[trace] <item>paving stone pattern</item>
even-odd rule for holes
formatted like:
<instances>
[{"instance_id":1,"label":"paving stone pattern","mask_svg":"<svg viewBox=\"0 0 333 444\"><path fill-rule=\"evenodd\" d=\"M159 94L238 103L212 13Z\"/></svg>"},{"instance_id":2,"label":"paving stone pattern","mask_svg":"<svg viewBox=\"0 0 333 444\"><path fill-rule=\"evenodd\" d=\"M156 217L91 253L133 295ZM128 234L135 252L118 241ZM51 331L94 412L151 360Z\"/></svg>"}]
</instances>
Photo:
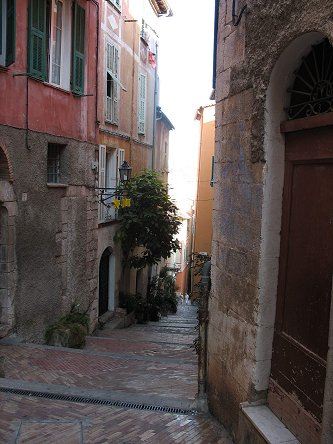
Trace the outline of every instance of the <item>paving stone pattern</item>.
<instances>
[{"instance_id":1,"label":"paving stone pattern","mask_svg":"<svg viewBox=\"0 0 333 444\"><path fill-rule=\"evenodd\" d=\"M137 324L125 329L115 330L108 324L94 336L89 337L84 351L22 343L12 340L0 340L0 356L4 356L4 368L5 378L0 378L0 387L22 388L50 393L74 393L89 397L172 407L180 407L193 410L196 406L195 397L197 389L197 360L191 346L196 334L196 307L179 306L178 314L163 318L159 323ZM223 428L208 413L181 414L97 405L59 400L2 392L0 396L0 443L86 444L103 443L128 444L146 443L227 444L232 442Z\"/></svg>"}]
</instances>

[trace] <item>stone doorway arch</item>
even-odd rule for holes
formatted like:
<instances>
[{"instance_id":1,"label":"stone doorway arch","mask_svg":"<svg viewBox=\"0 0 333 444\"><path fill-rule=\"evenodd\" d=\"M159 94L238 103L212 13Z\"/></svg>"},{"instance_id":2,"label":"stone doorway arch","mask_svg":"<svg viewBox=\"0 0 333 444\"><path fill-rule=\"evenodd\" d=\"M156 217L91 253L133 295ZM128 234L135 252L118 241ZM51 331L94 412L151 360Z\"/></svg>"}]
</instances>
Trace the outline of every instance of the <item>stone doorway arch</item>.
<instances>
[{"instance_id":1,"label":"stone doorway arch","mask_svg":"<svg viewBox=\"0 0 333 444\"><path fill-rule=\"evenodd\" d=\"M100 317L108 311L113 311L115 307L115 257L113 251L111 247L107 247L104 251L101 257L99 267L99 307L98 316Z\"/></svg>"},{"instance_id":2,"label":"stone doorway arch","mask_svg":"<svg viewBox=\"0 0 333 444\"><path fill-rule=\"evenodd\" d=\"M12 184L13 178L11 165L6 151L4 147L0 146L0 337L4 337L11 332L14 326L14 307L15 293L17 278L16 258L15 249L15 219L17 215L17 204L15 195Z\"/></svg>"},{"instance_id":3,"label":"stone doorway arch","mask_svg":"<svg viewBox=\"0 0 333 444\"><path fill-rule=\"evenodd\" d=\"M264 143L266 162L264 169L265 176L264 185L264 199L262 211L259 281L259 302L257 320L258 327L256 342L256 361L253 374L253 382L257 393L265 393L269 392L271 371L273 342L275 328L280 260L281 225L283 202L283 193L285 173L285 148L286 144L285 133L281 131L281 123L288 119L286 110L289 105L288 89L294 82L294 73L301 64L303 58L307 56L313 46L322 42L325 36L317 32L311 32L296 38L283 52L274 66L267 91L265 109L265 136ZM323 410L322 429L318 433L323 437L331 433L329 425L332 421L332 401L327 382L332 379L333 360L329 353L327 361L326 385ZM312 427L308 424L301 424L301 428Z\"/></svg>"}]
</instances>

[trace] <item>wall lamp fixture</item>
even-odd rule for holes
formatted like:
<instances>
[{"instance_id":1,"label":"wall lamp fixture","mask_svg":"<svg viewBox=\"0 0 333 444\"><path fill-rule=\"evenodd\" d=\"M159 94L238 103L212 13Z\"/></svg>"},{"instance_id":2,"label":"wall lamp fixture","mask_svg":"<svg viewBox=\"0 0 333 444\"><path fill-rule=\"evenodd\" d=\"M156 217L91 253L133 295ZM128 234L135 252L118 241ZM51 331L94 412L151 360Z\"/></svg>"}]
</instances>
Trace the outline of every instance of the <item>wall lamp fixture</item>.
<instances>
[{"instance_id":1,"label":"wall lamp fixture","mask_svg":"<svg viewBox=\"0 0 333 444\"><path fill-rule=\"evenodd\" d=\"M119 188L113 187L97 188L100 196L99 201L104 205L109 208L113 205L117 208L116 203L121 202L119 199L125 199L127 204L122 206L130 206L129 199L126 199L126 195L127 189L126 191L126 186L131 177L132 169L126 160L125 160L119 168L119 177L122 187Z\"/></svg>"}]
</instances>

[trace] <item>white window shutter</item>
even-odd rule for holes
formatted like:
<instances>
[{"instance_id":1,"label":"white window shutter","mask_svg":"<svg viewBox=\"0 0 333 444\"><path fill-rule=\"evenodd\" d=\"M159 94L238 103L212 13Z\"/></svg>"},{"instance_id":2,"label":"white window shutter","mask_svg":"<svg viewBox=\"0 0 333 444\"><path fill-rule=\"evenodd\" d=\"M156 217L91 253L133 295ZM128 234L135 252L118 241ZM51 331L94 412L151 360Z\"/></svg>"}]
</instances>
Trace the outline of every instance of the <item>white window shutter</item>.
<instances>
[{"instance_id":1,"label":"white window shutter","mask_svg":"<svg viewBox=\"0 0 333 444\"><path fill-rule=\"evenodd\" d=\"M103 197L102 191L104 191L105 185L105 176L106 156L106 146L104 145L100 145L99 148L99 188L103 190L100 190L100 195ZM99 220L102 221L104 220L104 206L101 202L99 205Z\"/></svg>"},{"instance_id":2,"label":"white window shutter","mask_svg":"<svg viewBox=\"0 0 333 444\"><path fill-rule=\"evenodd\" d=\"M113 99L114 105L114 113L113 117L114 123L118 123L118 98L119 90L118 85L115 81L114 84L114 95ZM114 46L114 70L113 72L117 79L118 77L119 79L119 51Z\"/></svg>"},{"instance_id":3,"label":"white window shutter","mask_svg":"<svg viewBox=\"0 0 333 444\"><path fill-rule=\"evenodd\" d=\"M111 43L106 41L106 77L107 81L106 90L106 114L105 112L106 119L112 123L117 124L119 119L118 118L119 111L118 110L118 101L119 89L117 81L114 79L118 79L119 75L119 52L117 48Z\"/></svg>"},{"instance_id":4,"label":"white window shutter","mask_svg":"<svg viewBox=\"0 0 333 444\"><path fill-rule=\"evenodd\" d=\"M117 184L116 170L117 166L117 149L112 149L107 151L106 158L106 196L110 197L106 201L108 207L105 207L104 212L105 212L104 217L105 221L115 219L115 209L111 202L114 200L114 195Z\"/></svg>"},{"instance_id":5,"label":"white window shutter","mask_svg":"<svg viewBox=\"0 0 333 444\"><path fill-rule=\"evenodd\" d=\"M117 173L118 183L119 181L119 169L123 163L125 159L125 153L124 149L118 149L118 153L117 158L118 159L117 166Z\"/></svg>"},{"instance_id":6,"label":"white window shutter","mask_svg":"<svg viewBox=\"0 0 333 444\"><path fill-rule=\"evenodd\" d=\"M139 134L145 134L145 127L146 105L146 76L140 73L139 78L139 100L138 121L138 128Z\"/></svg>"},{"instance_id":7,"label":"white window shutter","mask_svg":"<svg viewBox=\"0 0 333 444\"><path fill-rule=\"evenodd\" d=\"M117 149L113 149L111 154L110 155L110 160L108 172L108 177L110 178L108 187L109 186L111 188L116 188L117 184Z\"/></svg>"},{"instance_id":8,"label":"white window shutter","mask_svg":"<svg viewBox=\"0 0 333 444\"><path fill-rule=\"evenodd\" d=\"M106 156L106 146L104 145L100 145L99 148L99 188L105 188L105 174Z\"/></svg>"}]
</instances>

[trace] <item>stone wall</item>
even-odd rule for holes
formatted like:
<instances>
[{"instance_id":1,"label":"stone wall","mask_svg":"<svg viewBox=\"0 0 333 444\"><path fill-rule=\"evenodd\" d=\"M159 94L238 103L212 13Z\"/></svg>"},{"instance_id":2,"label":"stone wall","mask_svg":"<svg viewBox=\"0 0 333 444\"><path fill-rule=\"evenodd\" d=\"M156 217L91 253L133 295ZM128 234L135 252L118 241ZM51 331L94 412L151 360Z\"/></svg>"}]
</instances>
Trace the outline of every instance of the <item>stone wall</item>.
<instances>
[{"instance_id":1,"label":"stone wall","mask_svg":"<svg viewBox=\"0 0 333 444\"><path fill-rule=\"evenodd\" d=\"M83 309L91 307L97 296L97 200L94 188L95 184L95 175L90 166L95 157L95 145L40 133L35 133L4 126L0 126L0 146L5 146L12 166L13 182L12 186L17 208L15 219L15 254L17 275L15 279L15 289L12 294L15 331L19 335L30 341L43 341L46 326L70 310L72 303L80 304ZM62 184L47 184L47 157L48 143L59 143L64 145L64 152L61 158Z\"/></svg>"},{"instance_id":2,"label":"stone wall","mask_svg":"<svg viewBox=\"0 0 333 444\"><path fill-rule=\"evenodd\" d=\"M247 2L247 10L237 28L232 23L232 0L220 0L216 84L216 128L213 226L212 267L212 295L210 301L209 345L208 356L208 399L211 410L236 436L237 432L240 402L265 400L271 353L271 343L275 309L274 294L265 300L263 293L262 270L268 264L263 259L263 241L267 220L264 203L269 198L268 179L275 167L267 159L268 150L273 150L273 144L265 139L270 116L267 106L267 92L273 68L283 51L298 37L310 31L317 31L333 40L331 5L329 1L305 1L297 8L294 1L253 0ZM276 199L278 209L276 213L274 229L278 240L280 221L279 206L281 206L280 186L278 191L272 191L272 199ZM276 273L279 253L278 244L270 268ZM280 113L284 117L283 105L288 104L288 94L284 90ZM259 342L264 340L266 328L268 332L266 348L261 348ZM237 1L237 10L241 9L246 1ZM273 179L269 184L276 187ZM269 110L274 109L274 102ZM268 245L267 249L275 249Z\"/></svg>"}]
</instances>

